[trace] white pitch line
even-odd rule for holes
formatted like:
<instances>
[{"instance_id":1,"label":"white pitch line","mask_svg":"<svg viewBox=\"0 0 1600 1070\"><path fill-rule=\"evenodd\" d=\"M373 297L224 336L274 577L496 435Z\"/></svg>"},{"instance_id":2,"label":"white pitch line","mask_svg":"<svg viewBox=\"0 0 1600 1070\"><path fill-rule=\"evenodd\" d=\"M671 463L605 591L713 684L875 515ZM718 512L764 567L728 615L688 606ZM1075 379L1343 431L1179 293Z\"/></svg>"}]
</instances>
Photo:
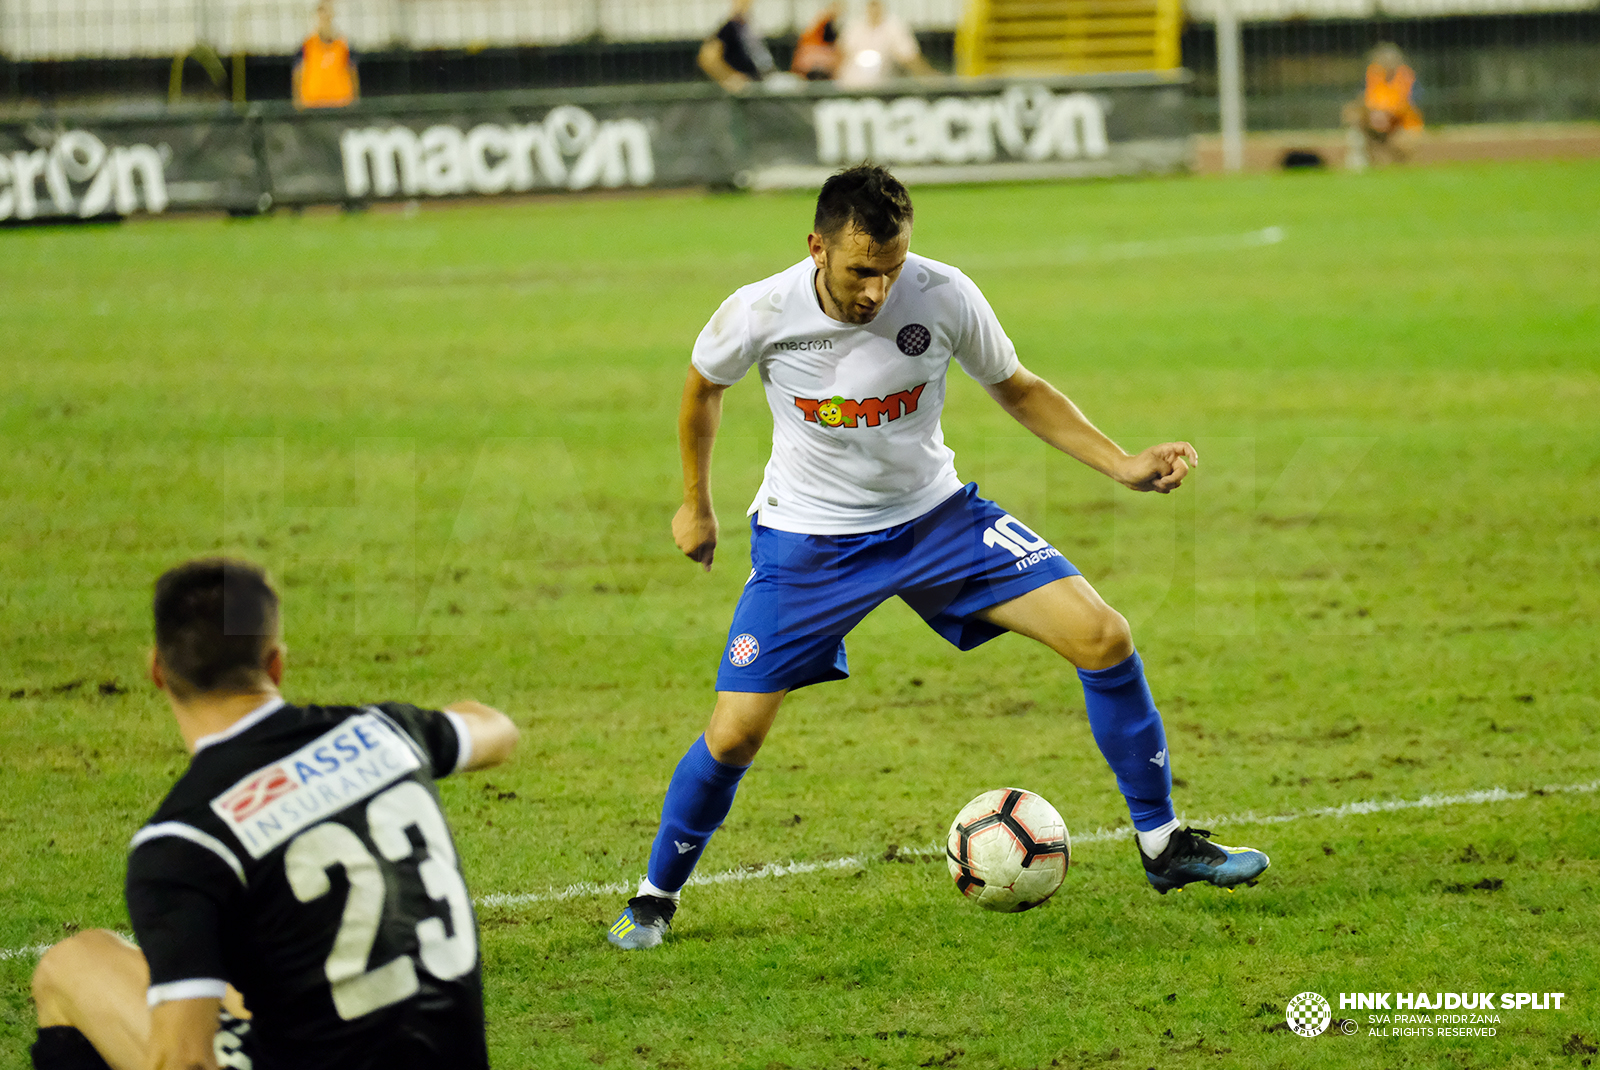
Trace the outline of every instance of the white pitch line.
<instances>
[{"instance_id":1,"label":"white pitch line","mask_svg":"<svg viewBox=\"0 0 1600 1070\"><path fill-rule=\"evenodd\" d=\"M1275 225L1242 233L1186 236L1110 243L1095 245L1082 244L1053 249L1025 250L1001 256L979 254L961 257L961 266L989 268L1029 267L1138 259L1195 253L1256 248L1280 244L1288 237L1285 228Z\"/></svg>"},{"instance_id":2,"label":"white pitch line","mask_svg":"<svg viewBox=\"0 0 1600 1070\"><path fill-rule=\"evenodd\" d=\"M23 957L36 958L42 955L51 945L47 944L39 944L7 949L0 949L0 961Z\"/></svg>"},{"instance_id":3,"label":"white pitch line","mask_svg":"<svg viewBox=\"0 0 1600 1070\"><path fill-rule=\"evenodd\" d=\"M1253 812L1196 819L1192 824L1221 826L1288 823L1319 818L1342 818L1377 813L1522 800L1537 794L1593 793L1600 790L1600 780L1580 784L1551 786L1525 791L1509 791L1499 787L1456 794L1430 794L1414 800L1370 800L1274 815L1258 815ZM715 885L863 866L877 856L860 854L819 862L772 863L756 868L725 871L690 877L689 885ZM620 894L633 891L637 885L628 881L602 884L583 882L547 892L490 894L475 900L482 907L513 907L593 896ZM1125 839L1131 835L1129 828L1101 829L1071 836L1072 844L1083 844ZM918 856L944 855L943 845L898 848L898 854Z\"/></svg>"},{"instance_id":4,"label":"white pitch line","mask_svg":"<svg viewBox=\"0 0 1600 1070\"><path fill-rule=\"evenodd\" d=\"M1197 819L1194 823L1206 826L1259 825L1281 824L1323 818L1339 819L1382 813L1517 801L1538 795L1585 794L1600 792L1600 779L1583 783L1547 786L1523 791L1512 791L1497 787L1454 794L1430 794L1411 800L1364 800L1331 807L1322 807L1280 814L1259 815L1253 812ZM688 883L694 886L726 884L866 866L877 855L858 855L816 862L770 863L759 867L692 876ZM493 893L475 899L476 905L486 908L511 908L589 897L617 895L635 890L634 882L579 882L556 890L525 893ZM1096 843L1129 838L1128 828L1101 829L1071 837L1074 844ZM24 957L37 957L51 945L41 944L0 950L0 961ZM943 855L945 849L938 844L921 847L899 849L897 853L915 856Z\"/></svg>"}]
</instances>

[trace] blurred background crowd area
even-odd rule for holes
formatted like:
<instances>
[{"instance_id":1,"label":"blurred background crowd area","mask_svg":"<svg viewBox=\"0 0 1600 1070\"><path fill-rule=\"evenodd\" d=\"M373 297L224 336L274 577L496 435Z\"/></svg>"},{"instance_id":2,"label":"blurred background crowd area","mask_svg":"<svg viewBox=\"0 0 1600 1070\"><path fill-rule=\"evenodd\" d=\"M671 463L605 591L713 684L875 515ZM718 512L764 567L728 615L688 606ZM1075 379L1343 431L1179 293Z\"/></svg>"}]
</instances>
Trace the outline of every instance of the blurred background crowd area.
<instances>
[{"instance_id":1,"label":"blurred background crowd area","mask_svg":"<svg viewBox=\"0 0 1600 1070\"><path fill-rule=\"evenodd\" d=\"M975 32L1065 26L1095 18L1101 34L1163 18L1172 22L1170 55L1123 63L1129 69L1182 66L1192 71L1197 126L1216 123L1216 20L1225 3L1242 25L1242 70L1251 130L1337 127L1339 107L1361 83L1371 48L1381 40L1399 43L1417 77L1417 98L1430 124L1585 120L1600 117L1600 3L1595 0L889 0L888 10L910 30L934 72L1030 74L1028 58L986 70L962 51L961 35ZM701 49L730 16L729 0L337 0L332 16L358 62L361 97L607 85L629 86L703 81ZM316 16L309 0L0 0L0 108L14 113L77 104L147 107L154 103L288 100L292 73ZM746 18L780 70L788 70L798 41L826 6L821 0L752 0ZM1031 67L1048 74L1111 69L1068 54L1038 55ZM841 21L858 16L866 0L838 5ZM1038 49L1072 49L1045 41Z\"/></svg>"}]
</instances>

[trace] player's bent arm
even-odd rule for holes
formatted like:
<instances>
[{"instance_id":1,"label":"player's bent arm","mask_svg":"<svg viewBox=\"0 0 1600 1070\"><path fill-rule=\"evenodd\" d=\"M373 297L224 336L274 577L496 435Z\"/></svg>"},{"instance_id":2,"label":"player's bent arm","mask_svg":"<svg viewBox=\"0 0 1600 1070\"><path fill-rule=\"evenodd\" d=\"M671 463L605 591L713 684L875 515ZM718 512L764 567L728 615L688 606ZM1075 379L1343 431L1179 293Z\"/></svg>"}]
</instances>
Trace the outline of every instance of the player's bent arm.
<instances>
[{"instance_id":1,"label":"player's bent arm","mask_svg":"<svg viewBox=\"0 0 1600 1070\"><path fill-rule=\"evenodd\" d=\"M1134 490L1167 493L1180 485L1198 459L1193 446L1185 442L1162 443L1131 456L1091 423L1070 399L1041 377L1020 366L1015 374L1002 382L985 385L990 395L1016 420L1047 443Z\"/></svg>"},{"instance_id":2,"label":"player's bent arm","mask_svg":"<svg viewBox=\"0 0 1600 1070\"><path fill-rule=\"evenodd\" d=\"M689 368L680 407L678 427L684 491L683 504L673 522L674 539L680 550L710 570L718 533L711 488L711 462L715 438L720 424L723 394L727 387L708 381L692 364Z\"/></svg>"},{"instance_id":3,"label":"player's bent arm","mask_svg":"<svg viewBox=\"0 0 1600 1070\"><path fill-rule=\"evenodd\" d=\"M519 731L507 714L471 699L453 703L445 708L448 713L455 715L466 728L470 746L466 761L459 766L460 771L470 771L492 767L501 764L509 758L519 739Z\"/></svg>"},{"instance_id":4,"label":"player's bent arm","mask_svg":"<svg viewBox=\"0 0 1600 1070\"><path fill-rule=\"evenodd\" d=\"M1118 470L1130 456L1090 422L1070 399L1041 377L1022 366L1008 379L985 387L1008 414L1047 443L1107 476L1118 479Z\"/></svg>"},{"instance_id":5,"label":"player's bent arm","mask_svg":"<svg viewBox=\"0 0 1600 1070\"><path fill-rule=\"evenodd\" d=\"M697 62L705 73L729 92L738 92L748 83L749 79L726 62L723 42L714 34L703 43L697 56Z\"/></svg>"},{"instance_id":6,"label":"player's bent arm","mask_svg":"<svg viewBox=\"0 0 1600 1070\"><path fill-rule=\"evenodd\" d=\"M214 1048L221 1000L214 996L166 1001L158 1004L151 1011L151 1034L147 1070L218 1070Z\"/></svg>"}]
</instances>

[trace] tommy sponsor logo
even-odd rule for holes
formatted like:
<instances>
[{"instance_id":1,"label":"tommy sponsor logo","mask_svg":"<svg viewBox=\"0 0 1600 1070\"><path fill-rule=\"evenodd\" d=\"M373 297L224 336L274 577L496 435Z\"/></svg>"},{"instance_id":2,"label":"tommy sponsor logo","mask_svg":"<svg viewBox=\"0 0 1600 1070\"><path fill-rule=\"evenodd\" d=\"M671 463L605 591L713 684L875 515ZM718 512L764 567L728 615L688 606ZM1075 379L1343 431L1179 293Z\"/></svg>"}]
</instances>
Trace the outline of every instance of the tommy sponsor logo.
<instances>
[{"instance_id":1,"label":"tommy sponsor logo","mask_svg":"<svg viewBox=\"0 0 1600 1070\"><path fill-rule=\"evenodd\" d=\"M254 771L211 801L211 808L256 860L302 831L418 769L422 763L415 749L381 717L371 713L354 716L271 766Z\"/></svg>"},{"instance_id":2,"label":"tommy sponsor logo","mask_svg":"<svg viewBox=\"0 0 1600 1070\"><path fill-rule=\"evenodd\" d=\"M820 423L826 426L855 428L862 420L869 426L878 426L885 420L892 421L917 411L920 396L927 384L923 383L909 390L898 391L881 398L854 400L837 396L831 399L814 399L794 398L795 404L802 412L806 422Z\"/></svg>"},{"instance_id":3,"label":"tommy sponsor logo","mask_svg":"<svg viewBox=\"0 0 1600 1070\"><path fill-rule=\"evenodd\" d=\"M752 663L759 655L760 650L759 643L755 637L748 633L743 633L733 639L730 645L728 657L731 663L737 667L744 667Z\"/></svg>"},{"instance_id":4,"label":"tommy sponsor logo","mask_svg":"<svg viewBox=\"0 0 1600 1070\"><path fill-rule=\"evenodd\" d=\"M783 351L830 351L834 348L832 341L824 339L778 341L771 344L773 349Z\"/></svg>"}]
</instances>

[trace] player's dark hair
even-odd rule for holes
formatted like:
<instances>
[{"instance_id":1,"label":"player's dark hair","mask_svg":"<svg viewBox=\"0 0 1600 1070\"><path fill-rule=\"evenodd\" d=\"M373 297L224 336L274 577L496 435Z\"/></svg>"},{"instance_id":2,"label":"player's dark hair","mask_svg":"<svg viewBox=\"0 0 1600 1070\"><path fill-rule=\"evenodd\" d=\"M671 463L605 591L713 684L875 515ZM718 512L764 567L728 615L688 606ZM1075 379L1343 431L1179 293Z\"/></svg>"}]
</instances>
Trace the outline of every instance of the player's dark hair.
<instances>
[{"instance_id":1,"label":"player's dark hair","mask_svg":"<svg viewBox=\"0 0 1600 1070\"><path fill-rule=\"evenodd\" d=\"M153 610L157 653L170 688L182 698L195 693L231 691L249 692L260 688L266 656L279 635L279 598L262 569L246 562L221 558L191 560L164 573L155 583Z\"/></svg>"},{"instance_id":2,"label":"player's dark hair","mask_svg":"<svg viewBox=\"0 0 1600 1070\"><path fill-rule=\"evenodd\" d=\"M825 239L831 239L853 223L876 244L892 242L913 224L913 208L909 193L905 186L886 169L873 164L860 164L835 174L826 180L819 194L814 223L814 231Z\"/></svg>"}]
</instances>

